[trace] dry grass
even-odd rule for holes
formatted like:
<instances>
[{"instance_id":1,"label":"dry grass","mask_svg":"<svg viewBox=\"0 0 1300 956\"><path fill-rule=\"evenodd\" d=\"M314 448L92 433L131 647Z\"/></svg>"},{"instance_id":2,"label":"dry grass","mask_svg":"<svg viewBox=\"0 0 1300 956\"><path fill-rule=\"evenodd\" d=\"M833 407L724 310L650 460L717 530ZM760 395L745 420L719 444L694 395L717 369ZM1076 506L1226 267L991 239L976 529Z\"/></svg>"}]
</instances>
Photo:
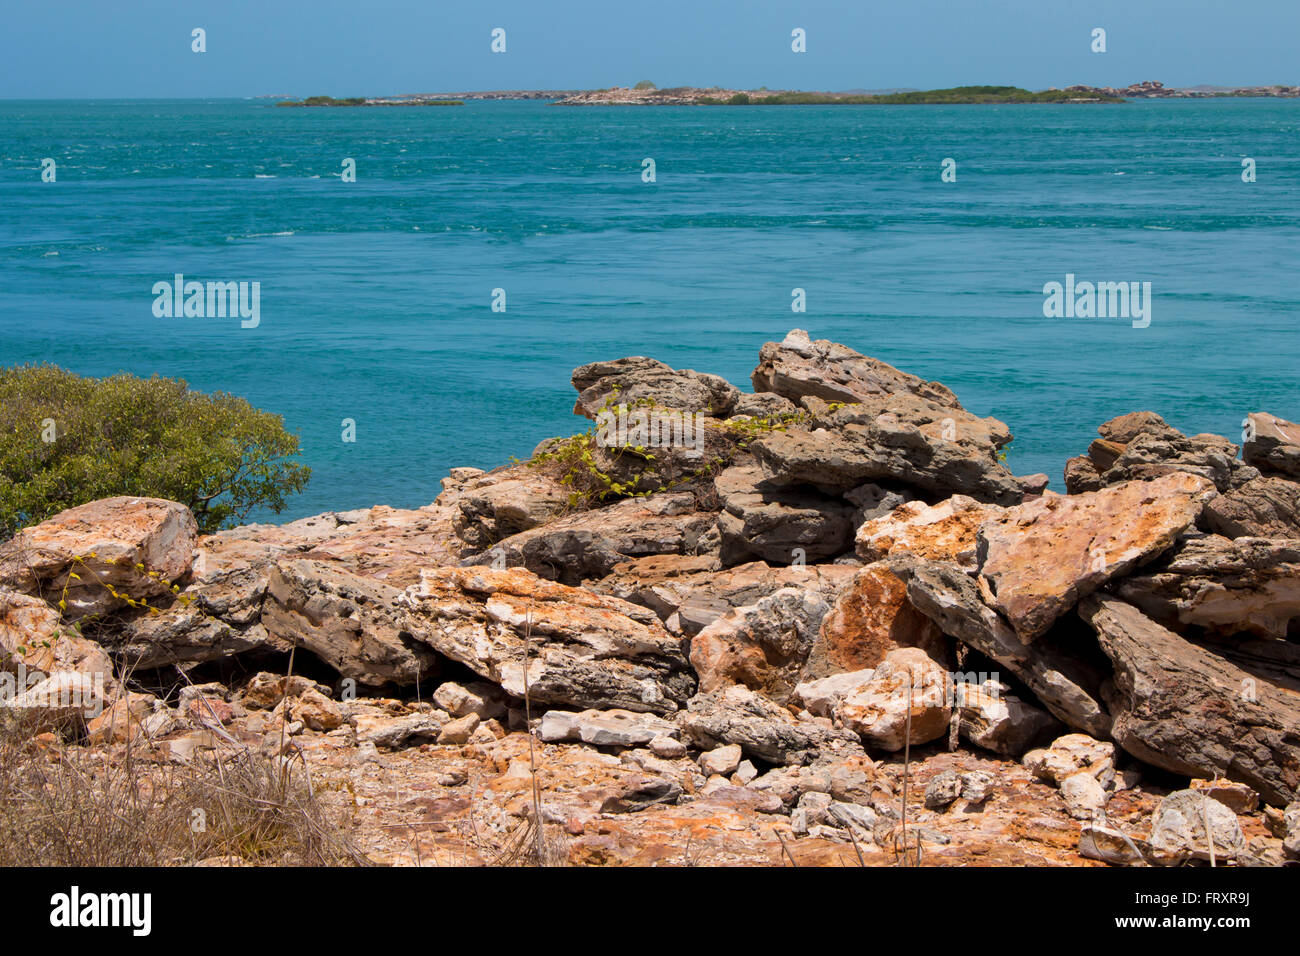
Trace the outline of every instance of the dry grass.
<instances>
[{"instance_id":1,"label":"dry grass","mask_svg":"<svg viewBox=\"0 0 1300 956\"><path fill-rule=\"evenodd\" d=\"M65 743L52 734L34 736L28 720L10 717L0 727L0 866L139 866L184 865L216 857L236 858L254 864L299 865L357 865L369 862L329 820L317 800L304 768L291 768L287 760L246 748L233 748L181 764L144 759L139 744L122 748L90 748Z\"/></svg>"}]
</instances>

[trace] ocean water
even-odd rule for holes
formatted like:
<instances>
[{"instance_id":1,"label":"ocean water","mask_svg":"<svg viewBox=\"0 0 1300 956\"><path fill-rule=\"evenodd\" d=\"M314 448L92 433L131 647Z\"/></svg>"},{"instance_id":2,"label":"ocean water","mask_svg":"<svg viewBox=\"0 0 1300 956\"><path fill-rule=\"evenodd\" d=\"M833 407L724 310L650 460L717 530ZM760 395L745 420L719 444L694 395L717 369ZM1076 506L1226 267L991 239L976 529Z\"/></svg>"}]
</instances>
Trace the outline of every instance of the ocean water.
<instances>
[{"instance_id":1,"label":"ocean water","mask_svg":"<svg viewBox=\"0 0 1300 956\"><path fill-rule=\"evenodd\" d=\"M232 392L278 414L298 433L314 479L280 519L382 503L411 508L431 502L450 466L497 466L549 436L582 431L568 374L581 363L638 354L721 375L746 388L761 345L798 326L952 387L970 410L1006 420L1015 435L1008 460L1017 473L1047 472L1059 490L1065 458L1083 451L1101 421L1135 409L1155 409L1183 431L1239 435L1242 415L1258 408L1300 420L1297 242L1300 237L1300 100L1142 101L1112 106L566 108L538 102L485 102L450 108L280 109L259 101L0 101L0 365L46 360L92 376L121 371L182 377L198 390ZM237 319L154 318L152 285L179 272L192 279L261 282L261 325L244 330ZM1153 301L1149 328L1116 318L1044 318L1043 285L1069 274L1091 281L1150 281ZM57 160L57 183L40 182L41 158ZM1241 182L1243 156L1257 160L1258 182ZM357 183L340 181L343 158L357 160ZM793 288L806 289L807 312L791 312ZM491 311L492 289L506 289L507 312ZM941 162L956 159L957 182L941 182ZM643 158L656 160L657 182L642 183ZM343 418L356 420L356 443L341 441Z\"/></svg>"}]
</instances>

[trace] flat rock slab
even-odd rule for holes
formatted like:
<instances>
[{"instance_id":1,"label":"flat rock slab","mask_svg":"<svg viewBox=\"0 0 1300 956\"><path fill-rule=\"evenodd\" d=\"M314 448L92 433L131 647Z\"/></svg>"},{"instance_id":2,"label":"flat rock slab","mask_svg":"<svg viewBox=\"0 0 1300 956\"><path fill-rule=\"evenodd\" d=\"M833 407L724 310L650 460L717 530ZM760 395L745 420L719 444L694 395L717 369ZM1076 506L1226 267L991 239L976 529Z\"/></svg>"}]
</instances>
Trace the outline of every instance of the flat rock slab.
<instances>
[{"instance_id":1,"label":"flat rock slab","mask_svg":"<svg viewBox=\"0 0 1300 956\"><path fill-rule=\"evenodd\" d=\"M1132 481L1086 494L1042 497L1012 508L986 521L979 530L980 576L987 601L1007 618L1022 641L1030 642L1046 633L1079 599L1171 547L1179 535L1195 521L1205 502L1216 493L1211 481L1178 471L1150 482Z\"/></svg>"}]
</instances>

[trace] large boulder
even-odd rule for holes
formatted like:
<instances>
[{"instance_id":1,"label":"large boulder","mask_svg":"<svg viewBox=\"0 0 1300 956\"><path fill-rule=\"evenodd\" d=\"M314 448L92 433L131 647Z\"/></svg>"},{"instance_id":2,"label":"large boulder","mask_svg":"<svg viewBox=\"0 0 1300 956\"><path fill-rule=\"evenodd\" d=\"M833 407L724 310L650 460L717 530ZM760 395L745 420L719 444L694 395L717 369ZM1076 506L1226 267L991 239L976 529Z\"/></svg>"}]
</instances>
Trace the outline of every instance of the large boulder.
<instances>
[{"instance_id":1,"label":"large boulder","mask_svg":"<svg viewBox=\"0 0 1300 956\"><path fill-rule=\"evenodd\" d=\"M780 703L790 696L830 606L817 592L786 587L761 599L753 605L735 609L703 629L691 640L690 661L699 679L699 692L707 693L735 684L742 684Z\"/></svg>"},{"instance_id":2,"label":"large boulder","mask_svg":"<svg viewBox=\"0 0 1300 956\"><path fill-rule=\"evenodd\" d=\"M704 413L712 417L724 418L729 415L740 397L739 390L719 376L687 370L676 370L655 359L637 356L587 364L573 370L571 382L580 393L573 412L593 419L610 404L633 404L646 401L663 407Z\"/></svg>"},{"instance_id":3,"label":"large boulder","mask_svg":"<svg viewBox=\"0 0 1300 956\"><path fill-rule=\"evenodd\" d=\"M824 619L808 654L803 679L815 679L836 673L877 667L891 650L902 647L918 647L937 660L946 660L947 645L938 627L912 606L907 597L907 586L885 564L873 564L857 571L848 587L842 590Z\"/></svg>"},{"instance_id":4,"label":"large boulder","mask_svg":"<svg viewBox=\"0 0 1300 956\"><path fill-rule=\"evenodd\" d=\"M1202 523L1210 531L1232 538L1245 536L1295 538L1300 537L1300 482L1274 476L1253 479L1211 500L1202 513Z\"/></svg>"},{"instance_id":5,"label":"large boulder","mask_svg":"<svg viewBox=\"0 0 1300 956\"><path fill-rule=\"evenodd\" d=\"M400 591L383 583L355 575L324 562L303 560L284 560L271 570L261 622L277 649L304 648L338 671L340 675L366 685L413 684L436 672L436 655L416 638Z\"/></svg>"},{"instance_id":6,"label":"large boulder","mask_svg":"<svg viewBox=\"0 0 1300 956\"><path fill-rule=\"evenodd\" d=\"M717 558L706 555L697 556L657 555L620 563L610 575L589 585L592 590L643 605L655 611L671 632L691 636L735 608L751 605L776 591L789 587L815 591L829 603L852 579L858 569L843 565L794 565L773 567L764 562L755 562L719 570Z\"/></svg>"},{"instance_id":7,"label":"large boulder","mask_svg":"<svg viewBox=\"0 0 1300 956\"><path fill-rule=\"evenodd\" d=\"M111 660L99 644L81 636L71 627L62 622L59 612L38 598L0 587L0 672L13 672L31 676L66 671L75 671L91 675L98 674L105 680L112 679L113 669Z\"/></svg>"},{"instance_id":8,"label":"large boulder","mask_svg":"<svg viewBox=\"0 0 1300 956\"><path fill-rule=\"evenodd\" d=\"M998 459L999 451L1012 437L1004 424L992 418L979 418L958 407L944 406L908 392L880 397L869 397L841 407L831 406L812 396L803 400L810 413L807 422L765 435L751 443L750 449L773 482L780 484L806 484L841 495L867 482L909 486L934 497L958 493L1003 505L1021 502L1025 493L1016 478Z\"/></svg>"},{"instance_id":9,"label":"large boulder","mask_svg":"<svg viewBox=\"0 0 1300 956\"><path fill-rule=\"evenodd\" d=\"M905 503L883 516L865 522L859 527L856 537L856 551L862 559L869 562L878 560L895 551L907 552L923 558L953 562L972 572L977 568L978 529L984 521L1001 513L999 506L982 503L964 495L955 495L934 506L918 501Z\"/></svg>"},{"instance_id":10,"label":"large boulder","mask_svg":"<svg viewBox=\"0 0 1300 956\"><path fill-rule=\"evenodd\" d=\"M1300 781L1300 693L1280 688L1187 641L1143 615L1138 609L1116 598L1093 594L1082 602L1078 612L1094 629L1102 648L1115 665L1112 738L1129 753L1146 763L1190 777L1221 775L1251 785L1269 803L1281 806L1296 798Z\"/></svg>"},{"instance_id":11,"label":"large boulder","mask_svg":"<svg viewBox=\"0 0 1300 956\"><path fill-rule=\"evenodd\" d=\"M861 735L866 746L889 751L901 751L909 741L913 745L925 744L949 733L954 699L953 681L948 671L917 648L901 648L889 652L870 678L857 692L845 697L834 711L836 718L846 727Z\"/></svg>"},{"instance_id":12,"label":"large boulder","mask_svg":"<svg viewBox=\"0 0 1300 956\"><path fill-rule=\"evenodd\" d=\"M680 640L667 633L652 610L543 579L523 569L441 568L423 572L420 583L402 592L401 603L408 613L411 633L416 639L505 689L509 694L553 706L673 713L693 695L696 686ZM528 655L527 677L523 661Z\"/></svg>"},{"instance_id":13,"label":"large boulder","mask_svg":"<svg viewBox=\"0 0 1300 956\"><path fill-rule=\"evenodd\" d=\"M751 376L755 392L773 392L786 398L797 405L808 395L829 402L853 402L905 393L916 395L945 407L960 408L957 397L939 382L927 382L878 360L863 355L843 345L826 340L812 341L805 330L793 329L781 343L770 342L761 347L759 364Z\"/></svg>"},{"instance_id":14,"label":"large boulder","mask_svg":"<svg viewBox=\"0 0 1300 956\"><path fill-rule=\"evenodd\" d=\"M725 566L756 558L775 563L788 564L796 560L796 548L809 563L840 555L851 547L853 506L842 498L823 495L811 489L782 487L766 480L760 467L753 463L731 465L715 477L714 486L723 509L717 521L721 540L720 558Z\"/></svg>"},{"instance_id":15,"label":"large boulder","mask_svg":"<svg viewBox=\"0 0 1300 956\"><path fill-rule=\"evenodd\" d=\"M853 732L830 727L828 722L794 717L786 708L764 698L743 685L732 685L721 690L694 697L677 720L684 736L698 748L708 750L729 744L739 744L746 756L775 764L801 765L829 752L861 753L861 746Z\"/></svg>"},{"instance_id":16,"label":"large boulder","mask_svg":"<svg viewBox=\"0 0 1300 956\"><path fill-rule=\"evenodd\" d=\"M537 575L571 585L607 576L617 565L631 559L651 555L693 555L717 550L716 526L717 513L696 511L695 496L689 493L664 493L644 498L627 499L600 509L579 512L504 539L487 551L463 561L465 566L523 567Z\"/></svg>"},{"instance_id":17,"label":"large boulder","mask_svg":"<svg viewBox=\"0 0 1300 956\"><path fill-rule=\"evenodd\" d=\"M1224 636L1248 633L1267 638L1285 638L1293 621L1300 617L1300 539L1228 538L1212 535L1185 540L1173 553L1138 574L1117 582L1116 593L1165 626L1180 631L1191 625Z\"/></svg>"},{"instance_id":18,"label":"large boulder","mask_svg":"<svg viewBox=\"0 0 1300 956\"><path fill-rule=\"evenodd\" d=\"M438 503L455 506L456 511L451 523L458 535L471 547L482 550L509 536L544 524L567 509L571 490L552 478L526 466L513 466L471 478L439 496Z\"/></svg>"},{"instance_id":19,"label":"large boulder","mask_svg":"<svg viewBox=\"0 0 1300 956\"><path fill-rule=\"evenodd\" d=\"M1282 475L1295 479L1300 479L1300 425L1263 412L1248 414L1244 428L1246 439L1243 448L1243 460L1265 473Z\"/></svg>"},{"instance_id":20,"label":"large boulder","mask_svg":"<svg viewBox=\"0 0 1300 956\"><path fill-rule=\"evenodd\" d=\"M1080 495L1042 497L1011 508L982 524L979 533L981 585L991 605L1004 614L1025 643L1040 637L1083 596L1167 550L1196 519L1205 502L1216 493L1212 482L1195 475L1178 472L1149 481L1134 481Z\"/></svg>"},{"instance_id":21,"label":"large boulder","mask_svg":"<svg viewBox=\"0 0 1300 956\"><path fill-rule=\"evenodd\" d=\"M982 602L977 585L956 565L919 559L904 554L891 556L886 563L906 584L910 604L929 617L945 633L997 662L1017 677L1055 717L1071 727L1099 737L1107 737L1111 720L1100 698L1100 687L1106 674L1069 642L1042 641L1026 646L998 614Z\"/></svg>"},{"instance_id":22,"label":"large boulder","mask_svg":"<svg viewBox=\"0 0 1300 956\"><path fill-rule=\"evenodd\" d=\"M188 508L176 502L151 498L117 497L98 500L64 511L20 533L0 547L0 585L40 597L62 608L67 621L126 608L131 601L153 601L170 596L173 585L184 582L191 569L198 525Z\"/></svg>"}]
</instances>

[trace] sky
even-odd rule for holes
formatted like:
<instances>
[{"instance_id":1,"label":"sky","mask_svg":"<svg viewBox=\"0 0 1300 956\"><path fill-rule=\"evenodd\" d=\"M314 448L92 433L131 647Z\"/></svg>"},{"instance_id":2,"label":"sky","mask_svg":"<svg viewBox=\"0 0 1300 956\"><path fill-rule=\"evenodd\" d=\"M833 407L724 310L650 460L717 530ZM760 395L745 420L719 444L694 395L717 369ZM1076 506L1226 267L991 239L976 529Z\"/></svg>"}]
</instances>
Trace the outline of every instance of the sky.
<instances>
[{"instance_id":1,"label":"sky","mask_svg":"<svg viewBox=\"0 0 1300 956\"><path fill-rule=\"evenodd\" d=\"M115 0L4 0L0 52L0 98L239 97L273 94L339 96L505 89L574 89L636 84L787 88L814 90L936 88L967 84L1005 84L1041 89L1079 84L1120 86L1152 78L1170 86L1300 84L1300 0L730 0L654 0L645 3L598 0ZM791 52L791 30L806 31L806 53ZM207 52L191 51L192 29L205 29ZM1106 53L1091 51L1093 29L1106 29ZM506 30L506 51L491 52L494 28Z\"/></svg>"}]
</instances>

